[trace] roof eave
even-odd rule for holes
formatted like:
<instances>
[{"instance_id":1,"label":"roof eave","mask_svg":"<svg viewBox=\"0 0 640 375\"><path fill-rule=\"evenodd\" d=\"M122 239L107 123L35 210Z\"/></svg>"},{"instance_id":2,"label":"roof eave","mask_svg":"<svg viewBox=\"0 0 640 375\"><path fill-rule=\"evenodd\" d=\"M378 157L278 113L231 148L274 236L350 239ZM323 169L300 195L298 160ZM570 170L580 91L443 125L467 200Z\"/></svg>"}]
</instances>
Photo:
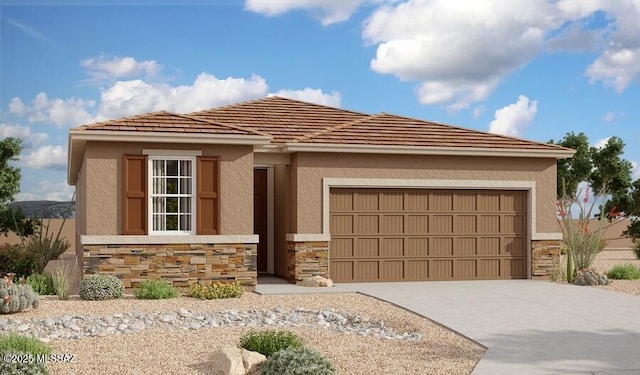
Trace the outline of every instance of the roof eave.
<instances>
[{"instance_id":1,"label":"roof eave","mask_svg":"<svg viewBox=\"0 0 640 375\"><path fill-rule=\"evenodd\" d=\"M283 152L329 152L387 154L431 155L458 156L476 156L509 157L548 158L564 159L572 157L575 153L575 150L567 149L519 149L495 148L463 147L436 147L414 146L369 145L339 144L291 143L287 143L282 146Z\"/></svg>"},{"instance_id":2,"label":"roof eave","mask_svg":"<svg viewBox=\"0 0 640 375\"><path fill-rule=\"evenodd\" d=\"M86 130L70 129L68 139L68 155L67 184L74 186L77 182L77 178L81 165L87 141L118 142L170 143L189 144L211 144L244 145L261 146L268 145L271 141L271 136L237 134L239 135L198 133L150 132L141 132Z\"/></svg>"}]
</instances>

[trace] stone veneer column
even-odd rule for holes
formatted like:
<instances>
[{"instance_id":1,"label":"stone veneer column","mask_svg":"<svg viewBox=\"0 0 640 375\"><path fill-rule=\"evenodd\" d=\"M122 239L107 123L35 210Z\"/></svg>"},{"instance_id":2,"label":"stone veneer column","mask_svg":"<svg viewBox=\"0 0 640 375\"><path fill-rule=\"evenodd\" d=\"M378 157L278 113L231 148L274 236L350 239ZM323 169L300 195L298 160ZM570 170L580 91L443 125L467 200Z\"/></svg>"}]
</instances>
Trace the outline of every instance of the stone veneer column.
<instances>
[{"instance_id":1,"label":"stone veneer column","mask_svg":"<svg viewBox=\"0 0 640 375\"><path fill-rule=\"evenodd\" d=\"M88 245L83 246L84 274L111 274L121 279L127 288L136 287L142 280L157 279L167 280L176 287L188 287L189 283L196 282L227 281L237 281L249 289L253 289L257 282L257 244L202 244L182 244Z\"/></svg>"},{"instance_id":2,"label":"stone veneer column","mask_svg":"<svg viewBox=\"0 0 640 375\"><path fill-rule=\"evenodd\" d=\"M550 277L552 273L558 270L559 266L561 246L561 240L533 240L532 243L531 267L532 271L532 278L546 278Z\"/></svg>"},{"instance_id":3,"label":"stone veneer column","mask_svg":"<svg viewBox=\"0 0 640 375\"><path fill-rule=\"evenodd\" d=\"M288 241L288 260L287 267L289 280L295 282L300 282L306 278L318 275L329 279L328 263L329 241L308 241L304 242L292 241Z\"/></svg>"}]
</instances>

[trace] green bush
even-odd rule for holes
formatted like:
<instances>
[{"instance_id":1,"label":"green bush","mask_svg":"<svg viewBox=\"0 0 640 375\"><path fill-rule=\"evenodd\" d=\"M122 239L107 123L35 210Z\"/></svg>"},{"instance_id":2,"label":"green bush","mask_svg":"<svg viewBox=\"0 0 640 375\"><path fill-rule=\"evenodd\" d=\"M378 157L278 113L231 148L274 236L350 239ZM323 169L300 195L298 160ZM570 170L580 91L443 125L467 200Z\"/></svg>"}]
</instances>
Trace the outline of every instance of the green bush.
<instances>
[{"instance_id":1,"label":"green bush","mask_svg":"<svg viewBox=\"0 0 640 375\"><path fill-rule=\"evenodd\" d=\"M260 374L265 375L332 375L336 373L334 366L320 354L307 348L299 347L301 348L290 348L279 351L273 354L261 367Z\"/></svg>"},{"instance_id":2,"label":"green bush","mask_svg":"<svg viewBox=\"0 0 640 375\"><path fill-rule=\"evenodd\" d=\"M240 347L251 351L258 352L268 357L283 349L303 347L303 344L301 338L291 332L283 331L268 330L266 331L250 331L242 336L240 339Z\"/></svg>"},{"instance_id":3,"label":"green bush","mask_svg":"<svg viewBox=\"0 0 640 375\"><path fill-rule=\"evenodd\" d=\"M29 252L23 247L19 245L12 245L6 244L0 247L0 276L10 273L15 273L17 277L27 277L36 271L37 266L36 265L37 262L35 254Z\"/></svg>"},{"instance_id":4,"label":"green bush","mask_svg":"<svg viewBox=\"0 0 640 375\"><path fill-rule=\"evenodd\" d=\"M147 280L140 283L138 288L134 289L134 294L136 298L141 299L168 299L177 297L179 294L179 290L165 280Z\"/></svg>"},{"instance_id":5,"label":"green bush","mask_svg":"<svg viewBox=\"0 0 640 375\"><path fill-rule=\"evenodd\" d=\"M207 299L211 299L234 298L242 296L244 290L241 284L237 282L230 283L214 282L208 283L193 283L189 285L189 295L196 298Z\"/></svg>"},{"instance_id":6,"label":"green bush","mask_svg":"<svg viewBox=\"0 0 640 375\"><path fill-rule=\"evenodd\" d=\"M113 275L103 275L100 274L96 275L89 275L82 280L80 284L79 293L82 300L104 300L122 298L124 294L124 286L122 282Z\"/></svg>"},{"instance_id":7,"label":"green bush","mask_svg":"<svg viewBox=\"0 0 640 375\"><path fill-rule=\"evenodd\" d=\"M0 374L13 375L31 374L38 375L44 375L49 373L46 367L46 362L38 361L38 359L51 354L51 348L47 345L41 342L36 338L24 336L12 333L0 335L0 354L4 359L6 355L10 356L15 355L19 356L23 359L28 358L28 361L7 362L6 360L0 360Z\"/></svg>"},{"instance_id":8,"label":"green bush","mask_svg":"<svg viewBox=\"0 0 640 375\"><path fill-rule=\"evenodd\" d=\"M25 281L29 285L30 285L34 292L38 293L40 295L54 295L55 293L53 279L52 275L45 273L43 274L35 273L28 276Z\"/></svg>"},{"instance_id":9,"label":"green bush","mask_svg":"<svg viewBox=\"0 0 640 375\"><path fill-rule=\"evenodd\" d=\"M31 308L37 308L39 305L39 297L28 284L14 284L10 278L6 277L0 281L0 314L4 314L15 313L27 310Z\"/></svg>"},{"instance_id":10,"label":"green bush","mask_svg":"<svg viewBox=\"0 0 640 375\"><path fill-rule=\"evenodd\" d=\"M611 279L625 279L627 280L640 279L640 268L629 263L620 265L613 266L607 273L607 277Z\"/></svg>"},{"instance_id":11,"label":"green bush","mask_svg":"<svg viewBox=\"0 0 640 375\"><path fill-rule=\"evenodd\" d=\"M635 239L634 241L634 245L633 250L634 254L636 257L636 258L640 260L640 239Z\"/></svg>"}]
</instances>

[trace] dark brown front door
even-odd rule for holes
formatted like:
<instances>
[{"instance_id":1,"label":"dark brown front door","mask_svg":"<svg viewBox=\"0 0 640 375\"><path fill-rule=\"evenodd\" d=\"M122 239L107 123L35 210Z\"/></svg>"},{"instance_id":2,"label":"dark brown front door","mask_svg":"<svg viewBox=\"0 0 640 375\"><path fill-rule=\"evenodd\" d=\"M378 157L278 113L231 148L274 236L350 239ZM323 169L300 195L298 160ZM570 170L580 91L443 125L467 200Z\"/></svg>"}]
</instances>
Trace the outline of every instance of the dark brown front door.
<instances>
[{"instance_id":1,"label":"dark brown front door","mask_svg":"<svg viewBox=\"0 0 640 375\"><path fill-rule=\"evenodd\" d=\"M259 242L257 248L257 271L260 273L267 273L268 271L267 253L268 235L268 218L267 209L268 205L267 186L267 169L254 169L254 233L259 235Z\"/></svg>"}]
</instances>

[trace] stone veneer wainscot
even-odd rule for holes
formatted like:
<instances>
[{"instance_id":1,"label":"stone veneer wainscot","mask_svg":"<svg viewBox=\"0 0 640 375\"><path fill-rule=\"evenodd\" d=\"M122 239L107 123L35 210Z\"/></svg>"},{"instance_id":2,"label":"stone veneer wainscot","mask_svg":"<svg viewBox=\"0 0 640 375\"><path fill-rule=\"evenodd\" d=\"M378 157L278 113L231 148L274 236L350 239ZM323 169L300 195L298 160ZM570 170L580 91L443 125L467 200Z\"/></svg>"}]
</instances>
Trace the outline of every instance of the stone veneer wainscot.
<instances>
[{"instance_id":1,"label":"stone veneer wainscot","mask_svg":"<svg viewBox=\"0 0 640 375\"><path fill-rule=\"evenodd\" d=\"M287 241L288 251L288 261L287 268L289 280L297 283L309 277L318 275L329 279L328 261L329 245L329 241Z\"/></svg>"},{"instance_id":2,"label":"stone veneer wainscot","mask_svg":"<svg viewBox=\"0 0 640 375\"><path fill-rule=\"evenodd\" d=\"M561 241L559 240L532 240L531 271L532 278L549 278L554 272L558 270L560 261Z\"/></svg>"},{"instance_id":3,"label":"stone veneer wainscot","mask_svg":"<svg viewBox=\"0 0 640 375\"><path fill-rule=\"evenodd\" d=\"M249 289L253 289L257 282L257 245L253 243L180 243L176 244L99 244L83 245L84 274L111 274L121 279L127 288L136 287L142 280L157 279L167 280L176 287L186 287L192 282L208 282L215 281L230 282L237 281Z\"/></svg>"}]
</instances>

